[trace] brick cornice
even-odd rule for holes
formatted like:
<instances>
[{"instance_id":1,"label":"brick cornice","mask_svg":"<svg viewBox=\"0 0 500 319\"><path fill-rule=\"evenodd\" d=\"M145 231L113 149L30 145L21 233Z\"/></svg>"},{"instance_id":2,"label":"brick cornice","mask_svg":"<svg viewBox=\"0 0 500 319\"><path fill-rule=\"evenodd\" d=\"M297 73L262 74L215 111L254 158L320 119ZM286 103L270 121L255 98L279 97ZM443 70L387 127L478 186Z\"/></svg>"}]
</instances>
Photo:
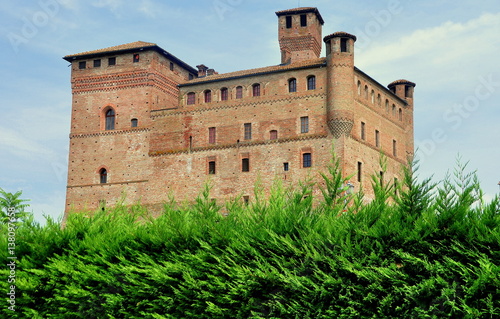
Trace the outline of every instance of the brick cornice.
<instances>
[{"instance_id":1,"label":"brick cornice","mask_svg":"<svg viewBox=\"0 0 500 319\"><path fill-rule=\"evenodd\" d=\"M152 130L149 128L139 128L137 129L117 130L110 130L99 132L80 134L70 134L70 139L77 138L85 138L103 136L119 135L124 134L138 133L143 132L148 132Z\"/></svg>"},{"instance_id":2,"label":"brick cornice","mask_svg":"<svg viewBox=\"0 0 500 319\"><path fill-rule=\"evenodd\" d=\"M151 110L151 118L153 119L162 117L191 114L227 109L234 109L262 104L266 104L278 102L290 102L294 100L305 99L313 97L326 97L326 93L316 93L318 94L305 95L282 98L270 99L272 98L264 99L255 98L255 100L250 101L237 104L228 104L219 106L202 108L202 107L190 110L172 112L172 109L168 110ZM215 104L216 102L211 103Z\"/></svg>"},{"instance_id":3,"label":"brick cornice","mask_svg":"<svg viewBox=\"0 0 500 319\"><path fill-rule=\"evenodd\" d=\"M213 145L202 147L192 148L190 151L189 148L167 150L165 151L153 151L149 152L149 156L154 157L159 156L180 154L183 153L193 153L210 151L237 148L251 147L264 145L286 143L308 140L317 139L323 139L329 136L326 134L309 134L295 137L283 138L272 140L243 142L227 144L219 145Z\"/></svg>"}]
</instances>

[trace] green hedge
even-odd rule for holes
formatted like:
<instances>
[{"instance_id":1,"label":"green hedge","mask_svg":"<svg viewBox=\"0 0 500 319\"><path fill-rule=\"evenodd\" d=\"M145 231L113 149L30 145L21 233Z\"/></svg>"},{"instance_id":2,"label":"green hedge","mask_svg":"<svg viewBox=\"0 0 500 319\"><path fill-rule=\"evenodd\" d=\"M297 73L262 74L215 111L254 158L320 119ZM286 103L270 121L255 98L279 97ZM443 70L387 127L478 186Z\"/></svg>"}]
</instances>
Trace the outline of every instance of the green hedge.
<instances>
[{"instance_id":1,"label":"green hedge","mask_svg":"<svg viewBox=\"0 0 500 319\"><path fill-rule=\"evenodd\" d=\"M284 189L278 182L272 189L270 198L264 200L260 188L256 187L256 200L246 207L240 199L218 205L210 200L208 186L191 206L183 206L172 202L165 204L163 214L153 220L141 205L130 207L121 205L106 211L97 211L90 216L76 212L70 215L65 228L49 219L44 227L30 220L18 224L15 234L16 244L15 312L11 311L5 293L11 289L7 279L10 271L5 265L0 270L5 303L0 312L6 318L335 318L500 318L500 203L498 197L486 204L475 175L465 173L465 167L459 165L454 174L437 185L428 180L420 181L407 169L400 186L385 183L374 176L372 181L376 199L366 204L362 194L347 195L343 186L347 181L340 176L335 162L325 177L322 199L312 197L312 185L306 183L293 189ZM4 224L0 239L3 248L7 245L8 224ZM3 265L9 263L7 249L1 249L0 256Z\"/></svg>"}]
</instances>

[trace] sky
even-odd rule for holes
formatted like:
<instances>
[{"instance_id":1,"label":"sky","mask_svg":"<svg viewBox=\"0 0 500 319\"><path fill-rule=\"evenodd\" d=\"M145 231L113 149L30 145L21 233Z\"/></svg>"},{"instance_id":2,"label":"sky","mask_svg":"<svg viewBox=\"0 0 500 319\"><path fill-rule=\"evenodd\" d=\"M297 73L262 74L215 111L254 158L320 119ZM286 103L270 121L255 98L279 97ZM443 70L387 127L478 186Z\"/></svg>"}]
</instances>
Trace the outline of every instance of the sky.
<instances>
[{"instance_id":1,"label":"sky","mask_svg":"<svg viewBox=\"0 0 500 319\"><path fill-rule=\"evenodd\" d=\"M500 2L496 0L385 0L379 1L357 0L346 1L318 0L194 0L187 1L159 0L34 0L16 1L0 0L0 75L0 107L2 118L0 125L0 187L8 192L22 191L36 219L43 222L43 216L61 217L64 211L71 108L70 68L62 56L138 41L153 42L192 66L204 64L221 73L280 64L276 11L299 7L317 7L325 21L323 36L342 30L358 37L355 46L355 65L385 86L396 79L406 79L416 83L414 102L415 144L420 162L419 177L432 177L437 182L454 169L458 158L472 171L476 171L488 202L499 192L500 163Z\"/></svg>"}]
</instances>

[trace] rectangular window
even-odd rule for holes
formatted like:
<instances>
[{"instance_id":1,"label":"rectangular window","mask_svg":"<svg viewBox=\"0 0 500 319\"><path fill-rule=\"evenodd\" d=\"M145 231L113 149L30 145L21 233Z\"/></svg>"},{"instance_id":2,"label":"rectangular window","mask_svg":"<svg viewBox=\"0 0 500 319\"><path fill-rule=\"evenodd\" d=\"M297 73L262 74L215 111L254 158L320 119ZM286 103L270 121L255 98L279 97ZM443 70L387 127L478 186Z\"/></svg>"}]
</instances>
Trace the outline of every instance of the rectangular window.
<instances>
[{"instance_id":1,"label":"rectangular window","mask_svg":"<svg viewBox=\"0 0 500 319\"><path fill-rule=\"evenodd\" d=\"M228 89L226 88L222 88L220 92L221 92L221 101L225 101L228 100Z\"/></svg>"},{"instance_id":2,"label":"rectangular window","mask_svg":"<svg viewBox=\"0 0 500 319\"><path fill-rule=\"evenodd\" d=\"M213 144L216 143L216 128L214 127L210 127L209 130L209 143Z\"/></svg>"},{"instance_id":3,"label":"rectangular window","mask_svg":"<svg viewBox=\"0 0 500 319\"><path fill-rule=\"evenodd\" d=\"M362 164L363 163L359 162L357 164L357 178L358 182L361 182L362 180Z\"/></svg>"},{"instance_id":4,"label":"rectangular window","mask_svg":"<svg viewBox=\"0 0 500 319\"><path fill-rule=\"evenodd\" d=\"M292 28L292 16L286 16L286 27L287 29Z\"/></svg>"},{"instance_id":5,"label":"rectangular window","mask_svg":"<svg viewBox=\"0 0 500 319\"><path fill-rule=\"evenodd\" d=\"M303 156L303 166L304 168L311 167L312 165L312 158L311 153L303 153L302 158Z\"/></svg>"},{"instance_id":6,"label":"rectangular window","mask_svg":"<svg viewBox=\"0 0 500 319\"><path fill-rule=\"evenodd\" d=\"M133 62L135 63L139 62L140 58L140 55L138 54L134 54L133 57Z\"/></svg>"},{"instance_id":7,"label":"rectangular window","mask_svg":"<svg viewBox=\"0 0 500 319\"><path fill-rule=\"evenodd\" d=\"M189 74L189 78L188 76L189 80L193 80L194 79L194 75L193 74Z\"/></svg>"},{"instance_id":8,"label":"rectangular window","mask_svg":"<svg viewBox=\"0 0 500 319\"><path fill-rule=\"evenodd\" d=\"M307 25L307 16L308 15L304 14L300 16L300 19L301 27L306 27Z\"/></svg>"},{"instance_id":9,"label":"rectangular window","mask_svg":"<svg viewBox=\"0 0 500 319\"><path fill-rule=\"evenodd\" d=\"M301 124L301 133L308 133L309 131L309 125L308 116L305 116L300 118Z\"/></svg>"},{"instance_id":10,"label":"rectangular window","mask_svg":"<svg viewBox=\"0 0 500 319\"><path fill-rule=\"evenodd\" d=\"M187 105L191 105L195 104L195 99L196 97L194 92L191 92L187 94Z\"/></svg>"},{"instance_id":11,"label":"rectangular window","mask_svg":"<svg viewBox=\"0 0 500 319\"><path fill-rule=\"evenodd\" d=\"M363 122L361 122L361 139L364 140L366 139L365 132L365 123Z\"/></svg>"},{"instance_id":12,"label":"rectangular window","mask_svg":"<svg viewBox=\"0 0 500 319\"><path fill-rule=\"evenodd\" d=\"M86 69L86 61L80 61L79 64L79 69Z\"/></svg>"},{"instance_id":13,"label":"rectangular window","mask_svg":"<svg viewBox=\"0 0 500 319\"><path fill-rule=\"evenodd\" d=\"M254 84L253 87L253 96L256 97L260 96L260 84Z\"/></svg>"},{"instance_id":14,"label":"rectangular window","mask_svg":"<svg viewBox=\"0 0 500 319\"><path fill-rule=\"evenodd\" d=\"M215 174L216 172L216 162L214 161L209 161L208 164L208 174Z\"/></svg>"},{"instance_id":15,"label":"rectangular window","mask_svg":"<svg viewBox=\"0 0 500 319\"><path fill-rule=\"evenodd\" d=\"M245 205L248 205L249 203L249 196L243 196L243 201Z\"/></svg>"},{"instance_id":16,"label":"rectangular window","mask_svg":"<svg viewBox=\"0 0 500 319\"><path fill-rule=\"evenodd\" d=\"M250 123L245 123L244 126L244 138L245 140L249 140L252 139L252 124Z\"/></svg>"},{"instance_id":17,"label":"rectangular window","mask_svg":"<svg viewBox=\"0 0 500 319\"><path fill-rule=\"evenodd\" d=\"M243 158L242 161L242 172L248 172L250 171L249 158Z\"/></svg>"},{"instance_id":18,"label":"rectangular window","mask_svg":"<svg viewBox=\"0 0 500 319\"><path fill-rule=\"evenodd\" d=\"M284 164L283 162L283 167L284 171L289 171L289 164L290 163L286 162Z\"/></svg>"},{"instance_id":19,"label":"rectangular window","mask_svg":"<svg viewBox=\"0 0 500 319\"><path fill-rule=\"evenodd\" d=\"M397 144L396 140L393 140L393 156L397 157Z\"/></svg>"},{"instance_id":20,"label":"rectangular window","mask_svg":"<svg viewBox=\"0 0 500 319\"><path fill-rule=\"evenodd\" d=\"M111 66L116 65L116 57L112 57L108 58L108 66Z\"/></svg>"},{"instance_id":21,"label":"rectangular window","mask_svg":"<svg viewBox=\"0 0 500 319\"><path fill-rule=\"evenodd\" d=\"M348 43L346 38L341 38L341 43L340 41L341 48L341 52L348 52Z\"/></svg>"},{"instance_id":22,"label":"rectangular window","mask_svg":"<svg viewBox=\"0 0 500 319\"><path fill-rule=\"evenodd\" d=\"M174 71L174 63L172 62L170 62L170 70L173 71Z\"/></svg>"},{"instance_id":23,"label":"rectangular window","mask_svg":"<svg viewBox=\"0 0 500 319\"><path fill-rule=\"evenodd\" d=\"M278 134L277 130L271 130L270 133L270 140L276 140L278 138Z\"/></svg>"},{"instance_id":24,"label":"rectangular window","mask_svg":"<svg viewBox=\"0 0 500 319\"><path fill-rule=\"evenodd\" d=\"M101 66L101 59L97 59L93 61L93 64L94 68L102 67Z\"/></svg>"},{"instance_id":25,"label":"rectangular window","mask_svg":"<svg viewBox=\"0 0 500 319\"><path fill-rule=\"evenodd\" d=\"M378 130L375 130L375 141L376 147L380 147L380 134Z\"/></svg>"},{"instance_id":26,"label":"rectangular window","mask_svg":"<svg viewBox=\"0 0 500 319\"><path fill-rule=\"evenodd\" d=\"M239 86L236 89L236 99L241 99L243 96L243 87Z\"/></svg>"}]
</instances>

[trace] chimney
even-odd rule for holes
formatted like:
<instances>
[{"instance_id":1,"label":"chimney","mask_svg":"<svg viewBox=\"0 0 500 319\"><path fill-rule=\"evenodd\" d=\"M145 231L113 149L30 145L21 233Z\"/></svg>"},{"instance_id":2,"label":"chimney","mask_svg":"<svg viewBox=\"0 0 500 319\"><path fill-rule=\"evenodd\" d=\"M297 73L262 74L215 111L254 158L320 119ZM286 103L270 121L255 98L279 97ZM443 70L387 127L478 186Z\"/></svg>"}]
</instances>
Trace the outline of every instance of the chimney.
<instances>
[{"instance_id":1,"label":"chimney","mask_svg":"<svg viewBox=\"0 0 500 319\"><path fill-rule=\"evenodd\" d=\"M198 77L205 77L207 74L208 67L203 64L199 64L201 65L197 65L198 71Z\"/></svg>"}]
</instances>

